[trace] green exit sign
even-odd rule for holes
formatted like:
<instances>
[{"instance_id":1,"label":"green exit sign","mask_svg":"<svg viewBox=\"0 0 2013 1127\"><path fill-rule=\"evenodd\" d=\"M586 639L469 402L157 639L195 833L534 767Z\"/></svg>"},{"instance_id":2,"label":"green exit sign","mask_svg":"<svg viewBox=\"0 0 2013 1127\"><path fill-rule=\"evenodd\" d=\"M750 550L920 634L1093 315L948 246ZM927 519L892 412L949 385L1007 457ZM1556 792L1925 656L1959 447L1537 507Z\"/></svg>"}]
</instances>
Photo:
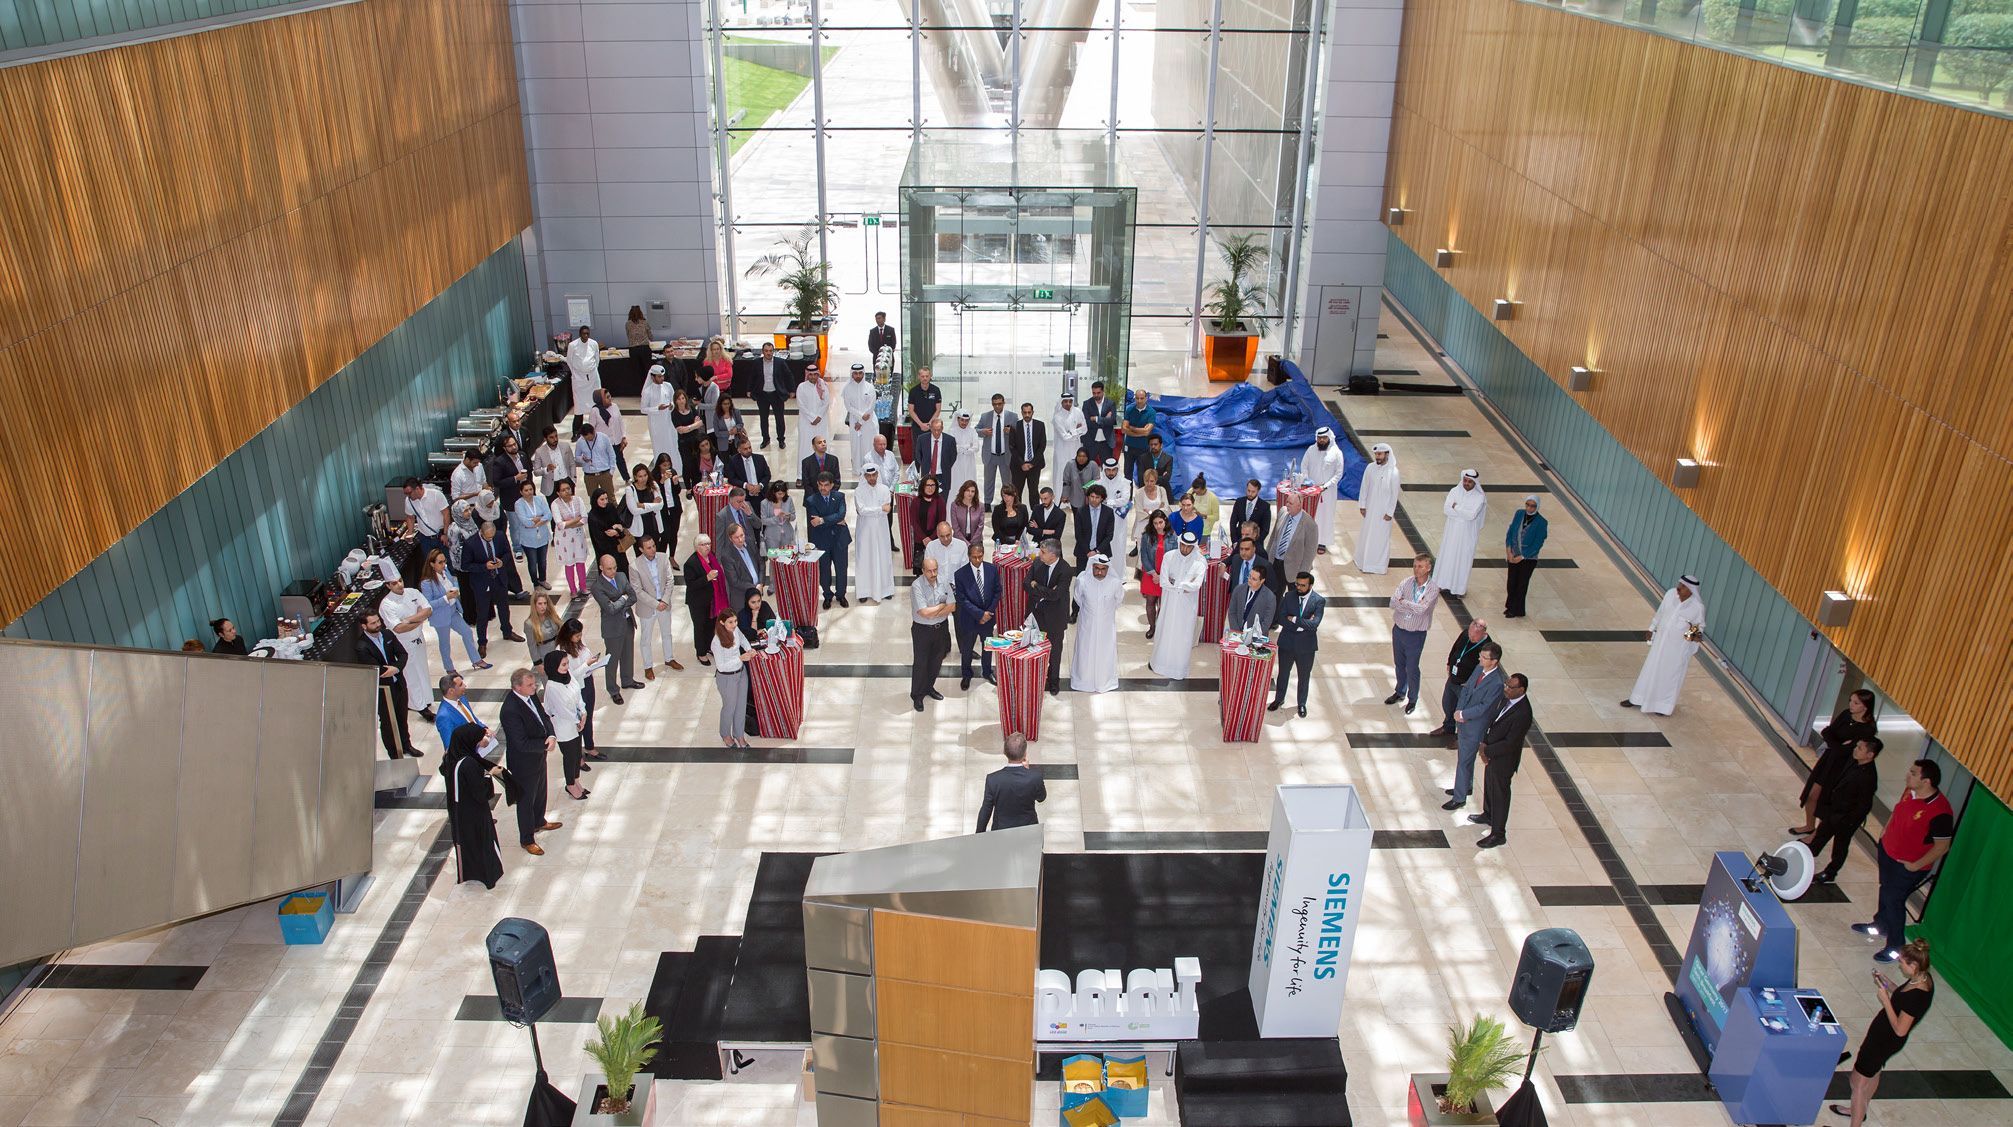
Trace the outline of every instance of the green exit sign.
<instances>
[{"instance_id":1,"label":"green exit sign","mask_svg":"<svg viewBox=\"0 0 2013 1127\"><path fill-rule=\"evenodd\" d=\"M1036 287L1033 291L1033 298L1036 300L1055 300L1055 292L1052 288L1042 287Z\"/></svg>"},{"instance_id":2,"label":"green exit sign","mask_svg":"<svg viewBox=\"0 0 2013 1127\"><path fill-rule=\"evenodd\" d=\"M881 216L874 214L869 214L864 216L863 222L865 227L877 227L881 225Z\"/></svg>"}]
</instances>

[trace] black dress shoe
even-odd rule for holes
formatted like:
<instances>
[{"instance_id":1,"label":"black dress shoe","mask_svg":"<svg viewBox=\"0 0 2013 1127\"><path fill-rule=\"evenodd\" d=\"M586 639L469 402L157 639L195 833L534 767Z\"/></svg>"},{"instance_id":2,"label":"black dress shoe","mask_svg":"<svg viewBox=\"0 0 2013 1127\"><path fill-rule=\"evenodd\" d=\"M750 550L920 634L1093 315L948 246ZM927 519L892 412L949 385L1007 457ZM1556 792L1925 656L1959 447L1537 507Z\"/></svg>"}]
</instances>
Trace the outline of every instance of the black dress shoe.
<instances>
[{"instance_id":1,"label":"black dress shoe","mask_svg":"<svg viewBox=\"0 0 2013 1127\"><path fill-rule=\"evenodd\" d=\"M525 639L523 635L515 633L506 632L504 636L507 640L515 642L523 642Z\"/></svg>"},{"instance_id":2,"label":"black dress shoe","mask_svg":"<svg viewBox=\"0 0 2013 1127\"><path fill-rule=\"evenodd\" d=\"M1402 691L1395 691L1385 698L1383 703L1389 705L1397 703L1405 697Z\"/></svg>"},{"instance_id":3,"label":"black dress shoe","mask_svg":"<svg viewBox=\"0 0 2013 1127\"><path fill-rule=\"evenodd\" d=\"M995 674L988 673L983 676L983 679L990 685L997 686L997 680Z\"/></svg>"},{"instance_id":4,"label":"black dress shoe","mask_svg":"<svg viewBox=\"0 0 2013 1127\"><path fill-rule=\"evenodd\" d=\"M1625 699L1620 702L1622 707L1629 708L1636 708L1637 706L1631 699Z\"/></svg>"},{"instance_id":5,"label":"black dress shoe","mask_svg":"<svg viewBox=\"0 0 2013 1127\"><path fill-rule=\"evenodd\" d=\"M1455 792L1453 788L1444 788L1442 792L1449 795L1453 795Z\"/></svg>"},{"instance_id":6,"label":"black dress shoe","mask_svg":"<svg viewBox=\"0 0 2013 1127\"><path fill-rule=\"evenodd\" d=\"M620 705L624 703L624 699L619 691L613 691L610 695L611 702L616 705Z\"/></svg>"},{"instance_id":7,"label":"black dress shoe","mask_svg":"<svg viewBox=\"0 0 2013 1127\"><path fill-rule=\"evenodd\" d=\"M433 723L437 721L437 713L431 708L423 710L420 714L422 718L429 723Z\"/></svg>"},{"instance_id":8,"label":"black dress shoe","mask_svg":"<svg viewBox=\"0 0 2013 1127\"><path fill-rule=\"evenodd\" d=\"M1404 714L1409 715L1415 711L1417 704L1416 700L1406 702L1403 710Z\"/></svg>"},{"instance_id":9,"label":"black dress shoe","mask_svg":"<svg viewBox=\"0 0 2013 1127\"><path fill-rule=\"evenodd\" d=\"M933 688L926 691L925 695L931 699L941 701L945 699L942 693Z\"/></svg>"},{"instance_id":10,"label":"black dress shoe","mask_svg":"<svg viewBox=\"0 0 2013 1127\"><path fill-rule=\"evenodd\" d=\"M960 683L961 690L967 691L971 688L972 679L969 675L961 676Z\"/></svg>"},{"instance_id":11,"label":"black dress shoe","mask_svg":"<svg viewBox=\"0 0 2013 1127\"><path fill-rule=\"evenodd\" d=\"M1297 706L1297 715L1302 718L1307 717L1307 708L1304 704Z\"/></svg>"},{"instance_id":12,"label":"black dress shoe","mask_svg":"<svg viewBox=\"0 0 2013 1127\"><path fill-rule=\"evenodd\" d=\"M1444 724L1425 734L1432 737L1447 737L1455 734L1453 730Z\"/></svg>"},{"instance_id":13,"label":"black dress shoe","mask_svg":"<svg viewBox=\"0 0 2013 1127\"><path fill-rule=\"evenodd\" d=\"M1507 842L1504 836L1492 833L1477 842L1477 847L1483 849L1490 849L1502 846Z\"/></svg>"},{"instance_id":14,"label":"black dress shoe","mask_svg":"<svg viewBox=\"0 0 2013 1127\"><path fill-rule=\"evenodd\" d=\"M1450 798L1447 802L1443 803L1441 809L1449 811L1460 809L1466 805L1466 800L1457 797L1455 798Z\"/></svg>"},{"instance_id":15,"label":"black dress shoe","mask_svg":"<svg viewBox=\"0 0 2013 1127\"><path fill-rule=\"evenodd\" d=\"M914 711L919 712L925 711L921 698L912 698L912 702Z\"/></svg>"},{"instance_id":16,"label":"black dress shoe","mask_svg":"<svg viewBox=\"0 0 2013 1127\"><path fill-rule=\"evenodd\" d=\"M578 769L579 773L588 773L593 769L591 764L587 762L583 757L583 761L579 764Z\"/></svg>"},{"instance_id":17,"label":"black dress shoe","mask_svg":"<svg viewBox=\"0 0 2013 1127\"><path fill-rule=\"evenodd\" d=\"M1828 871L1822 871L1815 875L1812 882L1814 884L1833 884L1836 880L1836 875Z\"/></svg>"},{"instance_id":18,"label":"black dress shoe","mask_svg":"<svg viewBox=\"0 0 2013 1127\"><path fill-rule=\"evenodd\" d=\"M849 600L842 594L836 597L838 604L842 607L849 607Z\"/></svg>"},{"instance_id":19,"label":"black dress shoe","mask_svg":"<svg viewBox=\"0 0 2013 1127\"><path fill-rule=\"evenodd\" d=\"M825 596L822 601L822 609L830 610L833 605L834 599L830 596Z\"/></svg>"},{"instance_id":20,"label":"black dress shoe","mask_svg":"<svg viewBox=\"0 0 2013 1127\"><path fill-rule=\"evenodd\" d=\"M1487 818L1485 814L1478 813L1476 814L1471 814L1467 816L1467 821L1473 824L1486 824Z\"/></svg>"},{"instance_id":21,"label":"black dress shoe","mask_svg":"<svg viewBox=\"0 0 2013 1127\"><path fill-rule=\"evenodd\" d=\"M643 683L632 681L624 681L621 686L626 689L637 690L646 687Z\"/></svg>"},{"instance_id":22,"label":"black dress shoe","mask_svg":"<svg viewBox=\"0 0 2013 1127\"><path fill-rule=\"evenodd\" d=\"M1277 712L1283 705L1283 700L1270 702L1267 707L1267 712Z\"/></svg>"}]
</instances>

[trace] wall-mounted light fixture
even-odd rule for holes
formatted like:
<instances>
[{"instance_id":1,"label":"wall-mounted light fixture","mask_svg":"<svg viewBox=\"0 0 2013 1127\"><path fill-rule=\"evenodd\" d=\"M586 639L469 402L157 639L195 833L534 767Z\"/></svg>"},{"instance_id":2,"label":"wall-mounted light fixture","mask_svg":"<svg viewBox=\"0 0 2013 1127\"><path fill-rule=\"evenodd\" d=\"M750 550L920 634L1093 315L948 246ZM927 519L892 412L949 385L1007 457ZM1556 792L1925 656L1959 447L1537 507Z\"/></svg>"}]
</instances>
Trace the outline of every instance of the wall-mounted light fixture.
<instances>
[{"instance_id":1,"label":"wall-mounted light fixture","mask_svg":"<svg viewBox=\"0 0 2013 1127\"><path fill-rule=\"evenodd\" d=\"M1818 622L1821 626L1842 628L1849 625L1856 602L1853 597L1841 591L1827 590L1822 595L1819 609Z\"/></svg>"},{"instance_id":2,"label":"wall-mounted light fixture","mask_svg":"<svg viewBox=\"0 0 2013 1127\"><path fill-rule=\"evenodd\" d=\"M1699 484L1702 466L1695 460L1687 458L1677 458L1672 477L1672 483L1675 488L1685 489L1696 488Z\"/></svg>"},{"instance_id":3,"label":"wall-mounted light fixture","mask_svg":"<svg viewBox=\"0 0 2013 1127\"><path fill-rule=\"evenodd\" d=\"M1449 268L1453 265L1458 252L1448 248L1438 248L1435 253L1435 266L1442 269Z\"/></svg>"},{"instance_id":4,"label":"wall-mounted light fixture","mask_svg":"<svg viewBox=\"0 0 2013 1127\"><path fill-rule=\"evenodd\" d=\"M1570 371L1568 385L1571 392L1585 392L1591 389L1594 376L1600 373L1599 369L1582 366L1573 366Z\"/></svg>"},{"instance_id":5,"label":"wall-mounted light fixture","mask_svg":"<svg viewBox=\"0 0 2013 1127\"><path fill-rule=\"evenodd\" d=\"M1518 309L1522 303L1508 299L1495 299L1493 309L1493 319L1497 321L1510 321L1515 319Z\"/></svg>"},{"instance_id":6,"label":"wall-mounted light fixture","mask_svg":"<svg viewBox=\"0 0 2013 1127\"><path fill-rule=\"evenodd\" d=\"M1400 207L1392 207L1387 209L1387 221L1390 226L1400 226L1404 224L1408 209Z\"/></svg>"}]
</instances>

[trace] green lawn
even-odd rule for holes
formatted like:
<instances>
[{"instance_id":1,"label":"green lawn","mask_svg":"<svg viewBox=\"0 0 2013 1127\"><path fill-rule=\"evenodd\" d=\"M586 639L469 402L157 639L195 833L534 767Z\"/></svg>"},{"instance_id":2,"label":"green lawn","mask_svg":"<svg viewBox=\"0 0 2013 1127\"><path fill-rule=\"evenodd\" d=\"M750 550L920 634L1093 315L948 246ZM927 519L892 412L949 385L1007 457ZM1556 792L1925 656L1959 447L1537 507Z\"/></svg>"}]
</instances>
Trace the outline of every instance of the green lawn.
<instances>
[{"instance_id":1,"label":"green lawn","mask_svg":"<svg viewBox=\"0 0 2013 1127\"><path fill-rule=\"evenodd\" d=\"M794 73L725 56L721 62L725 85L728 120L734 122L730 136L729 158L778 112L796 99L809 84L809 78ZM769 41L748 37L728 36L726 42L761 43ZM825 47L822 59L828 63L840 48Z\"/></svg>"}]
</instances>

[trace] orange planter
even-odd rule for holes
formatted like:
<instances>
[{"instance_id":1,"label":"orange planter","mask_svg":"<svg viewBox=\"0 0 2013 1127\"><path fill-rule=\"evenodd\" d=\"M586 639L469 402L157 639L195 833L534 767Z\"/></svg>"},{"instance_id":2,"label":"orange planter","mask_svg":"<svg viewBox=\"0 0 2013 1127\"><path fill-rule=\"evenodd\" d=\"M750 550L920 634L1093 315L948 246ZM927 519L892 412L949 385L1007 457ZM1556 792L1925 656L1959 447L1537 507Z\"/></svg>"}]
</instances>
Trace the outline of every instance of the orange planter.
<instances>
[{"instance_id":1,"label":"orange planter","mask_svg":"<svg viewBox=\"0 0 2013 1127\"><path fill-rule=\"evenodd\" d=\"M1244 383L1254 367L1261 340L1260 335L1243 333L1221 335L1205 332L1205 356L1209 381Z\"/></svg>"}]
</instances>

